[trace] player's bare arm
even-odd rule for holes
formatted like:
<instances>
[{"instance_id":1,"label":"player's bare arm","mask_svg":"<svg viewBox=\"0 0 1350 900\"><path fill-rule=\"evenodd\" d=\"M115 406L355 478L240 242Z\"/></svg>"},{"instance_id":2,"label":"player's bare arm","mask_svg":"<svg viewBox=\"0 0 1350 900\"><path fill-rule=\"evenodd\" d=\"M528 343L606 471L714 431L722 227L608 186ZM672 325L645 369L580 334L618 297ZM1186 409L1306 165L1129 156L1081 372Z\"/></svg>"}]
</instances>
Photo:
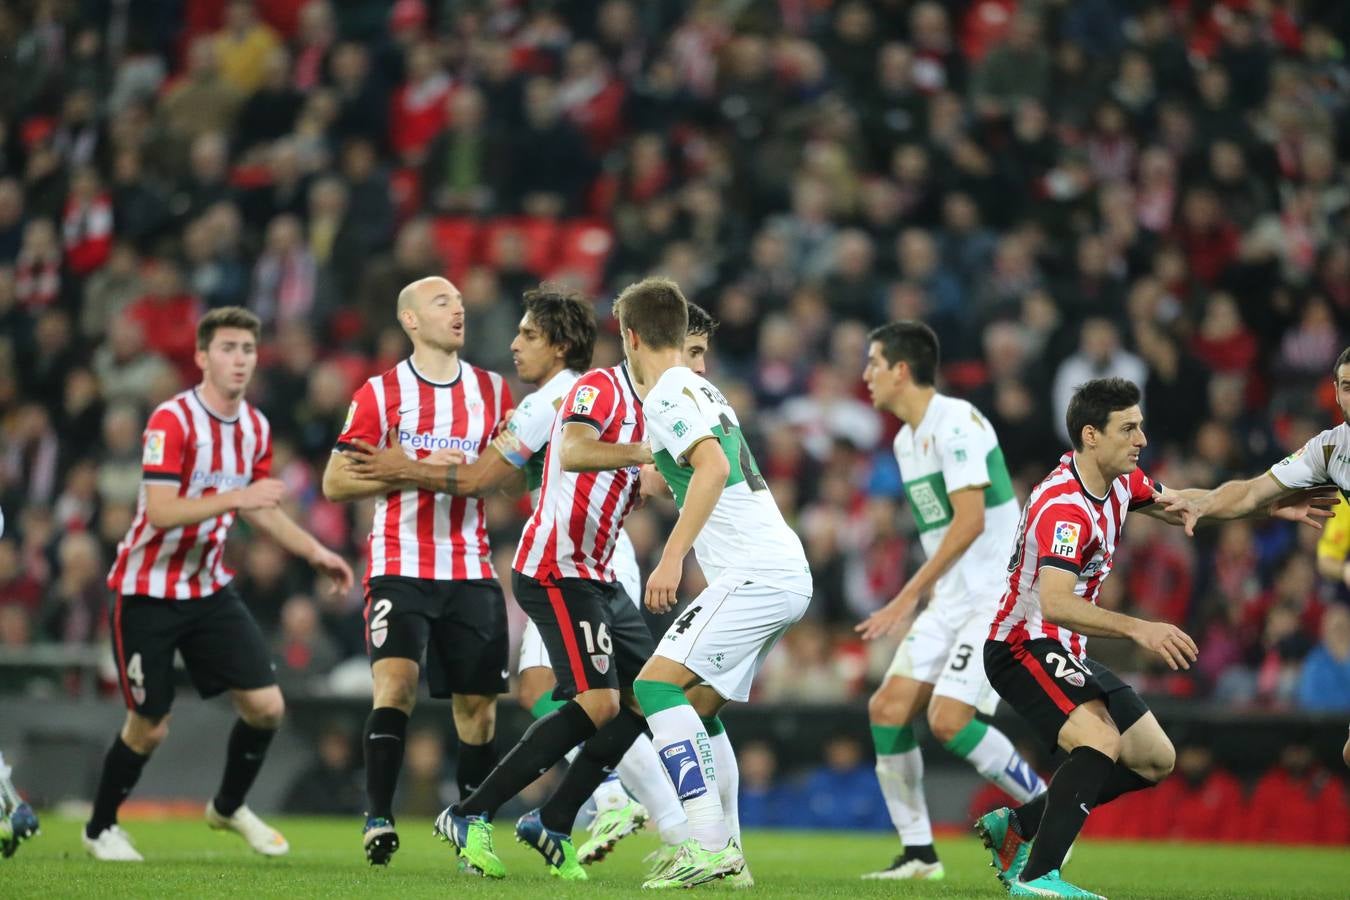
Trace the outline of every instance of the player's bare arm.
<instances>
[{"instance_id":1,"label":"player's bare arm","mask_svg":"<svg viewBox=\"0 0 1350 900\"><path fill-rule=\"evenodd\" d=\"M1139 511L1170 524L1183 525L1190 536L1201 519L1224 520L1261 516L1280 518L1321 529L1323 520L1332 517L1337 499L1337 489L1331 485L1306 489L1286 488L1271 473L1267 472L1255 478L1231 481L1209 491L1201 489L1163 490L1157 502Z\"/></svg>"},{"instance_id":2,"label":"player's bare arm","mask_svg":"<svg viewBox=\"0 0 1350 900\"><path fill-rule=\"evenodd\" d=\"M1154 622L1103 609L1084 600L1073 591L1077 582L1076 573L1046 565L1040 572L1042 614L1045 620L1088 636L1127 638L1162 657L1173 670L1188 669L1198 656L1198 647L1190 636L1176 626L1163 622Z\"/></svg>"},{"instance_id":3,"label":"player's bare arm","mask_svg":"<svg viewBox=\"0 0 1350 900\"><path fill-rule=\"evenodd\" d=\"M692 547L695 539L706 524L720 498L730 471L730 464L718 441L710 437L699 441L687 452L687 460L693 471L688 489L676 523L664 547L661 559L648 578L644 601L648 609L656 613L665 613L675 606L685 558Z\"/></svg>"},{"instance_id":4,"label":"player's bare arm","mask_svg":"<svg viewBox=\"0 0 1350 900\"><path fill-rule=\"evenodd\" d=\"M354 501L385 494L399 486L384 481L360 477L352 471L352 461L343 451L331 454L323 475L322 488L324 495L329 501L338 503Z\"/></svg>"},{"instance_id":5,"label":"player's bare arm","mask_svg":"<svg viewBox=\"0 0 1350 900\"><path fill-rule=\"evenodd\" d=\"M267 478L255 481L243 488L197 497L182 497L176 484L150 483L146 485L146 516L150 524L157 529L166 530L196 524L235 510L242 512L275 508L284 494L284 485L279 480Z\"/></svg>"},{"instance_id":6,"label":"player's bare arm","mask_svg":"<svg viewBox=\"0 0 1350 900\"><path fill-rule=\"evenodd\" d=\"M895 633L912 612L922 595L931 589L947 571L970 547L983 532L985 525L983 489L988 486L980 484L949 493L952 509L952 522L934 554L919 567L895 598L855 627L865 641Z\"/></svg>"},{"instance_id":7,"label":"player's bare arm","mask_svg":"<svg viewBox=\"0 0 1350 900\"><path fill-rule=\"evenodd\" d=\"M273 506L268 508L241 511L241 516L251 525L270 536L284 549L307 562L316 570L330 579L332 593L339 596L349 592L354 582L354 575L346 561L321 544L315 537L297 524L281 508Z\"/></svg>"},{"instance_id":8,"label":"player's bare arm","mask_svg":"<svg viewBox=\"0 0 1350 900\"><path fill-rule=\"evenodd\" d=\"M583 422L569 422L563 426L559 461L564 472L586 472L605 471L645 465L653 462L650 446L644 443L613 443L602 441L596 428Z\"/></svg>"},{"instance_id":9,"label":"player's bare arm","mask_svg":"<svg viewBox=\"0 0 1350 900\"><path fill-rule=\"evenodd\" d=\"M508 461L495 445L472 463L467 462L463 452L455 449L438 451L421 460L410 458L397 442L396 432L391 431L388 444L383 448L378 448L361 439L354 439L344 453L350 461L349 472L357 478L382 482L387 490L394 486L407 486L461 497L483 497L499 490L512 496L519 496L525 489L525 473Z\"/></svg>"}]
</instances>

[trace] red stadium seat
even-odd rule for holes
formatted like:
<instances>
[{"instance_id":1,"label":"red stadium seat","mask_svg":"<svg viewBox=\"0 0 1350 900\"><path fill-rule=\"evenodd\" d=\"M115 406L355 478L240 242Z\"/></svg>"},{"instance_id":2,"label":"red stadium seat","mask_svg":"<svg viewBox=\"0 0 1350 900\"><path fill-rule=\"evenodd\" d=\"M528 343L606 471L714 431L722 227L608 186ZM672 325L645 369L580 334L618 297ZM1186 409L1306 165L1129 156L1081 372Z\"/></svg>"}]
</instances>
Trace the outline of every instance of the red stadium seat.
<instances>
[{"instance_id":1,"label":"red stadium seat","mask_svg":"<svg viewBox=\"0 0 1350 900\"><path fill-rule=\"evenodd\" d=\"M563 226L559 240L559 254L557 264L553 272L553 276L568 276L578 279L586 291L592 293L598 290L608 257L614 246L613 234L609 227L601 222L586 220L573 220Z\"/></svg>"},{"instance_id":2,"label":"red stadium seat","mask_svg":"<svg viewBox=\"0 0 1350 900\"><path fill-rule=\"evenodd\" d=\"M541 277L551 269L555 261L559 226L556 220L542 217L519 217L495 219L485 230L483 257L485 262L494 267L500 266L504 253L503 241L512 235L517 235L524 241L524 268L533 274Z\"/></svg>"},{"instance_id":3,"label":"red stadium seat","mask_svg":"<svg viewBox=\"0 0 1350 900\"><path fill-rule=\"evenodd\" d=\"M437 250L446 265L446 276L452 281L457 282L462 279L471 266L479 262L481 227L475 220L465 218L443 217L435 220L432 229Z\"/></svg>"}]
</instances>

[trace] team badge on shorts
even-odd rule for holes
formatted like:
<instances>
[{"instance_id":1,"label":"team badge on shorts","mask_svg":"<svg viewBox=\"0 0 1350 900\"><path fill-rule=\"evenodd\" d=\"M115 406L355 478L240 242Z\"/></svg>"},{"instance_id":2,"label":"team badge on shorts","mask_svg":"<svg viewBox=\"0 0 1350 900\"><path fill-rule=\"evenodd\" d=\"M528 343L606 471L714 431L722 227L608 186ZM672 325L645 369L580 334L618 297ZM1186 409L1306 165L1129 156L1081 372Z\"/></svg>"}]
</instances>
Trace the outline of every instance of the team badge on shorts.
<instances>
[{"instance_id":1,"label":"team badge on shorts","mask_svg":"<svg viewBox=\"0 0 1350 900\"><path fill-rule=\"evenodd\" d=\"M590 658L594 668L600 674L607 674L610 666L610 656L606 654L592 654Z\"/></svg>"},{"instance_id":2,"label":"team badge on shorts","mask_svg":"<svg viewBox=\"0 0 1350 900\"><path fill-rule=\"evenodd\" d=\"M1067 682L1076 687L1085 687L1085 677L1083 673L1076 670L1072 670L1063 676Z\"/></svg>"},{"instance_id":3,"label":"team badge on shorts","mask_svg":"<svg viewBox=\"0 0 1350 900\"><path fill-rule=\"evenodd\" d=\"M136 705L139 706L144 704L146 697L146 689L142 686L132 686L130 691L133 699Z\"/></svg>"}]
</instances>

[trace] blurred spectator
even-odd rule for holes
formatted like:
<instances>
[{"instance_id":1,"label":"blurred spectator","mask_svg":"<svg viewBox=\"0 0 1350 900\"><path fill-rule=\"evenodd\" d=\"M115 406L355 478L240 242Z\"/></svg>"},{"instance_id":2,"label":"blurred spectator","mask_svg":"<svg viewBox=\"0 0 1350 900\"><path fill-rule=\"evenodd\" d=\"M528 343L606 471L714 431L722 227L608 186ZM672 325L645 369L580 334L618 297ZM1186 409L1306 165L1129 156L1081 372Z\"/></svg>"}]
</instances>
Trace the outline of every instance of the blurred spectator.
<instances>
[{"instance_id":1,"label":"blurred spectator","mask_svg":"<svg viewBox=\"0 0 1350 900\"><path fill-rule=\"evenodd\" d=\"M200 302L184 288L178 264L168 259L160 259L151 264L147 277L147 292L128 306L125 311L126 317L141 326L148 348L162 356L176 368L183 383L192 384L200 380L200 373L194 360L196 348L196 324L203 311Z\"/></svg>"},{"instance_id":2,"label":"blurred spectator","mask_svg":"<svg viewBox=\"0 0 1350 900\"><path fill-rule=\"evenodd\" d=\"M1305 660L1297 688L1297 702L1302 709L1321 711L1350 711L1350 609L1338 604L1328 608L1322 618L1322 639Z\"/></svg>"},{"instance_id":3,"label":"blurred spectator","mask_svg":"<svg viewBox=\"0 0 1350 900\"><path fill-rule=\"evenodd\" d=\"M823 750L824 764L807 775L802 786L804 805L813 820L835 823L840 827L857 830L888 830L891 824L871 761L866 759L861 741L851 735L835 735L828 739Z\"/></svg>"},{"instance_id":4,"label":"blurred spectator","mask_svg":"<svg viewBox=\"0 0 1350 900\"><path fill-rule=\"evenodd\" d=\"M1115 324L1104 318L1090 318L1083 323L1080 334L1078 351L1064 360L1055 374L1052 391L1054 422L1061 439L1068 443L1069 439L1065 417L1072 392L1080 385L1092 379L1108 377L1122 377L1142 386L1147 383L1148 369L1140 358L1122 348L1119 331ZM1148 396L1144 396L1144 408L1147 413Z\"/></svg>"},{"instance_id":5,"label":"blurred spectator","mask_svg":"<svg viewBox=\"0 0 1350 900\"><path fill-rule=\"evenodd\" d=\"M301 694L315 691L328 671L339 661L339 655L332 640L324 633L316 604L309 596L295 595L286 600L281 609L279 633L273 644L278 682L284 690Z\"/></svg>"},{"instance_id":6,"label":"blurred spectator","mask_svg":"<svg viewBox=\"0 0 1350 900\"><path fill-rule=\"evenodd\" d=\"M436 816L447 805L455 800L454 782L447 770L445 741L439 732L423 727L414 730L409 736L406 750L404 771L400 781L396 805L398 816L429 818Z\"/></svg>"},{"instance_id":7,"label":"blurred spectator","mask_svg":"<svg viewBox=\"0 0 1350 900\"><path fill-rule=\"evenodd\" d=\"M253 276L253 292L249 306L260 318L269 334L280 324L317 318L315 304L317 281L317 267L313 256L305 244L300 220L293 214L281 214L272 219L268 226L265 247L257 262Z\"/></svg>"},{"instance_id":8,"label":"blurred spectator","mask_svg":"<svg viewBox=\"0 0 1350 900\"><path fill-rule=\"evenodd\" d=\"M771 745L762 741L751 741L737 748L737 759L740 777L738 803L740 821L742 828L768 828L789 826L799 815L798 798L793 791L777 784L777 757Z\"/></svg>"},{"instance_id":9,"label":"blurred spectator","mask_svg":"<svg viewBox=\"0 0 1350 900\"><path fill-rule=\"evenodd\" d=\"M1312 749L1303 742L1288 743L1281 751L1279 765L1262 776L1252 791L1247 816L1249 824L1247 839L1269 843L1338 844L1350 839L1350 820L1344 812L1348 799L1344 781L1327 772L1316 762Z\"/></svg>"},{"instance_id":10,"label":"blurred spectator","mask_svg":"<svg viewBox=\"0 0 1350 900\"><path fill-rule=\"evenodd\" d=\"M108 339L95 353L92 366L98 377L104 399L110 404L131 404L144 403L156 381L168 375L177 378L176 374L162 357L146 349L143 326L137 321L129 318L120 317L113 319L107 333Z\"/></svg>"},{"instance_id":11,"label":"blurred spectator","mask_svg":"<svg viewBox=\"0 0 1350 900\"><path fill-rule=\"evenodd\" d=\"M38 611L42 596L42 584L24 569L21 563L16 542L11 535L0 540L0 606L17 605L33 615ZM13 531L13 523L9 523L8 530Z\"/></svg>"},{"instance_id":12,"label":"blurred spectator","mask_svg":"<svg viewBox=\"0 0 1350 900\"><path fill-rule=\"evenodd\" d=\"M182 146L205 134L230 132L241 100L240 92L223 74L216 41L201 36L189 46L187 72L167 92L159 106L160 117L166 132Z\"/></svg>"},{"instance_id":13,"label":"blurred spectator","mask_svg":"<svg viewBox=\"0 0 1350 900\"><path fill-rule=\"evenodd\" d=\"M349 816L360 814L365 802L364 787L359 778L354 748L357 742L356 735L342 723L332 722L323 727L315 740L317 757L312 765L297 776L287 790L281 807L287 814Z\"/></svg>"},{"instance_id":14,"label":"blurred spectator","mask_svg":"<svg viewBox=\"0 0 1350 900\"><path fill-rule=\"evenodd\" d=\"M240 96L247 97L264 85L275 50L280 46L278 37L269 26L258 19L254 6L254 0L231 0L226 4L224 27L212 37L222 78Z\"/></svg>"}]
</instances>

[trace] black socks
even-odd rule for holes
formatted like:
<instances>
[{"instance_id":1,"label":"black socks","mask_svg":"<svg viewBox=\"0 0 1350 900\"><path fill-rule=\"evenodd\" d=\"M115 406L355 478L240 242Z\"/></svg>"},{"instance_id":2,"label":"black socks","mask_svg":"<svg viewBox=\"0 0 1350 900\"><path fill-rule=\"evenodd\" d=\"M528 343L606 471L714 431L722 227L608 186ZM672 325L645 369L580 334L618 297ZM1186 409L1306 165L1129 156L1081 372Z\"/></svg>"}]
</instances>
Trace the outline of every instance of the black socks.
<instances>
[{"instance_id":1,"label":"black socks","mask_svg":"<svg viewBox=\"0 0 1350 900\"><path fill-rule=\"evenodd\" d=\"M392 802L403 760L409 716L397 708L381 707L372 710L367 720L364 739L368 808L367 815L393 821Z\"/></svg>"},{"instance_id":2,"label":"black socks","mask_svg":"<svg viewBox=\"0 0 1350 900\"><path fill-rule=\"evenodd\" d=\"M276 730L255 728L241 719L236 721L228 740L226 765L219 790L213 802L217 812L226 817L231 816L243 804L244 796L255 780Z\"/></svg>"},{"instance_id":3,"label":"black socks","mask_svg":"<svg viewBox=\"0 0 1350 900\"><path fill-rule=\"evenodd\" d=\"M1059 868L1068 849L1077 836L1115 766L1115 762L1108 756L1090 747L1080 747L1071 752L1055 774L1045 795L1045 810L1021 880L1031 881Z\"/></svg>"},{"instance_id":4,"label":"black socks","mask_svg":"<svg viewBox=\"0 0 1350 900\"><path fill-rule=\"evenodd\" d=\"M541 808L541 821L547 829L571 833L578 812L594 791L614 769L637 737L646 729L646 719L626 707L581 747L580 752L571 764L566 776L553 795Z\"/></svg>"},{"instance_id":5,"label":"black socks","mask_svg":"<svg viewBox=\"0 0 1350 900\"><path fill-rule=\"evenodd\" d=\"M103 830L117 823L118 808L135 786L149 757L137 753L124 743L119 733L106 755L90 819L86 826L86 835L91 839L96 838Z\"/></svg>"},{"instance_id":6,"label":"black socks","mask_svg":"<svg viewBox=\"0 0 1350 900\"><path fill-rule=\"evenodd\" d=\"M584 709L574 700L570 700L557 710L535 721L512 749L469 796L462 798L455 808L459 815L493 817L499 807L555 764L573 747L597 734L597 730Z\"/></svg>"},{"instance_id":7,"label":"black socks","mask_svg":"<svg viewBox=\"0 0 1350 900\"><path fill-rule=\"evenodd\" d=\"M461 740L459 744L456 778L460 798L466 798L481 785L498 761L498 756L495 739L479 745L468 744Z\"/></svg>"}]
</instances>

